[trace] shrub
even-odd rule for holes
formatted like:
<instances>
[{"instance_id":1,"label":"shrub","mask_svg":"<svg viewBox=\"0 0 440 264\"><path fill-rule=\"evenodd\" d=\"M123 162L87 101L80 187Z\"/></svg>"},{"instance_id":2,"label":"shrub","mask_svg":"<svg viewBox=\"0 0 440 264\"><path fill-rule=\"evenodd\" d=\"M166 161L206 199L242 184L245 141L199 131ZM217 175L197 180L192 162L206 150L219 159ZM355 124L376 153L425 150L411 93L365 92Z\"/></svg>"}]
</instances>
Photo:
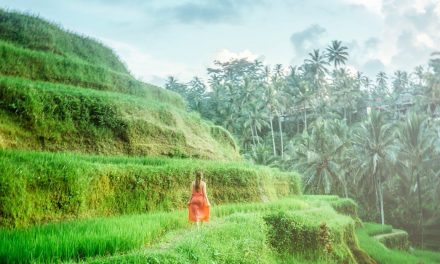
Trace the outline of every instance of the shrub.
<instances>
[{"instance_id":1,"label":"shrub","mask_svg":"<svg viewBox=\"0 0 440 264\"><path fill-rule=\"evenodd\" d=\"M269 227L268 239L271 245L281 254L288 253L294 255L300 255L312 260L320 260L333 261L339 263L374 263L358 246L354 231L354 222L350 217L339 215L331 208L327 205L320 208L314 208L309 210L282 212L268 214L264 218Z\"/></svg>"},{"instance_id":2,"label":"shrub","mask_svg":"<svg viewBox=\"0 0 440 264\"><path fill-rule=\"evenodd\" d=\"M407 250L409 249L409 245L408 234L406 231L402 230L393 229L392 233L382 234L375 237L388 248L392 249Z\"/></svg>"}]
</instances>

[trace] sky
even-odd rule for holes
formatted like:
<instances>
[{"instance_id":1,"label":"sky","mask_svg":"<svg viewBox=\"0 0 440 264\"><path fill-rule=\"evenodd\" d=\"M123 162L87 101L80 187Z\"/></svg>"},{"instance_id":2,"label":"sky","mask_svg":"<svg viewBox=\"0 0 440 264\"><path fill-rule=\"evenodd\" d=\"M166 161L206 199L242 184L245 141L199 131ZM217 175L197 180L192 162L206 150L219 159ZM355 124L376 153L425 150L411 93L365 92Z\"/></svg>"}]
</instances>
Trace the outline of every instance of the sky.
<instances>
[{"instance_id":1,"label":"sky","mask_svg":"<svg viewBox=\"0 0 440 264\"><path fill-rule=\"evenodd\" d=\"M348 49L350 56L346 66L353 71L356 69L373 78L380 70L391 74L397 69L410 71L419 65L427 65L431 52L440 51L440 0L234 0L182 0L178 1L162 0L19 0L0 0L0 8L36 14L69 30L92 37L111 47L126 64L135 77L144 81L163 86L168 76L174 76L183 82L189 82L194 75L206 80L206 68L212 66L214 60L226 61L236 58L258 59L269 65L281 64L285 66L301 64L313 49L325 49L332 40L340 40Z\"/></svg>"}]
</instances>

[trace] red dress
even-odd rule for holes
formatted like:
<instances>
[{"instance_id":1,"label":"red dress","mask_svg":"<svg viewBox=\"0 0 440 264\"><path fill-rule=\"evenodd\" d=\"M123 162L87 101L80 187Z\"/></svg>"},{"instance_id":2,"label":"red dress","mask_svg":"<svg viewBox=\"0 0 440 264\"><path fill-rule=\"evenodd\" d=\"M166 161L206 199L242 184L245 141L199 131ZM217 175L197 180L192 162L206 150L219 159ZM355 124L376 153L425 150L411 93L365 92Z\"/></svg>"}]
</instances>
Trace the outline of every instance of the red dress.
<instances>
[{"instance_id":1,"label":"red dress","mask_svg":"<svg viewBox=\"0 0 440 264\"><path fill-rule=\"evenodd\" d=\"M189 221L193 222L197 222L201 221L205 222L209 221L210 212L210 208L207 204L203 190L202 186L200 186L200 188L199 192L196 191L194 186L193 185L192 191L192 195L189 207Z\"/></svg>"}]
</instances>

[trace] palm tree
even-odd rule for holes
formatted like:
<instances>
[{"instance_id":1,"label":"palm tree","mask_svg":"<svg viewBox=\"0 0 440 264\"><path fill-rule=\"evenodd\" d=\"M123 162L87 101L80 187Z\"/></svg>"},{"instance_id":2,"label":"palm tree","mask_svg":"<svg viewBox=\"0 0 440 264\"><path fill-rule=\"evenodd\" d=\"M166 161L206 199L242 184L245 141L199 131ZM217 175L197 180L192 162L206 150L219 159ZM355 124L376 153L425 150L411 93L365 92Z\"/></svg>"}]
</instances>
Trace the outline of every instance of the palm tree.
<instances>
[{"instance_id":1,"label":"palm tree","mask_svg":"<svg viewBox=\"0 0 440 264\"><path fill-rule=\"evenodd\" d=\"M266 120L268 119L267 114L264 110L264 105L261 104L263 103L258 103L256 100L251 102L246 106L246 108L245 112L248 117L248 120L244 122L244 127L250 128L252 133L253 138L256 139L256 143L254 139L254 145L255 147L257 142L259 145L260 143L260 138L258 134L258 133L263 127L267 127L269 125L267 121Z\"/></svg>"},{"instance_id":2,"label":"palm tree","mask_svg":"<svg viewBox=\"0 0 440 264\"><path fill-rule=\"evenodd\" d=\"M269 116L269 121L271 132L272 139L273 155L275 156L277 155L276 150L275 139L273 125L273 113L274 113L276 108L277 108L278 103L276 95L276 88L272 82L271 84L268 80L265 84L266 91L265 92L266 105L268 109L267 109Z\"/></svg>"},{"instance_id":3,"label":"palm tree","mask_svg":"<svg viewBox=\"0 0 440 264\"><path fill-rule=\"evenodd\" d=\"M277 116L279 133L280 133L280 151L282 160L284 157L284 147L283 130L282 126L283 118L283 113L285 110L288 103L288 97L285 91L287 86L287 82L283 72L283 68L281 64L276 64L274 70L274 74L272 80L272 84L274 87L276 99L275 101L276 103L274 109Z\"/></svg>"},{"instance_id":4,"label":"palm tree","mask_svg":"<svg viewBox=\"0 0 440 264\"><path fill-rule=\"evenodd\" d=\"M387 85L388 87L387 80L388 78L385 72L381 71L376 76L376 82L375 91L373 92L373 96L374 106L377 108L382 109L384 108L384 104L385 96L388 94L388 90Z\"/></svg>"},{"instance_id":5,"label":"palm tree","mask_svg":"<svg viewBox=\"0 0 440 264\"><path fill-rule=\"evenodd\" d=\"M384 183L387 177L390 173L390 168L395 162L395 146L393 125L385 122L384 114L381 112L372 111L368 116L367 120L359 127L353 138L353 146L355 149L355 154L354 159L357 164L358 169L356 173L358 179L365 192L369 192L371 187L373 187L372 191L376 193L376 201L379 203L381 219L381 223L385 224L383 191Z\"/></svg>"},{"instance_id":6,"label":"palm tree","mask_svg":"<svg viewBox=\"0 0 440 264\"><path fill-rule=\"evenodd\" d=\"M409 179L413 182L413 189L417 190L417 194L419 217L419 221L418 223L421 236L422 248L423 246L423 207L422 194L423 190L422 181L423 176L434 174L433 168L434 152L434 143L435 137L429 128L427 122L427 118L413 113L407 118L405 123L401 124L398 130L399 156L397 166L399 174Z\"/></svg>"},{"instance_id":7,"label":"palm tree","mask_svg":"<svg viewBox=\"0 0 440 264\"><path fill-rule=\"evenodd\" d=\"M275 156L271 155L270 151L264 145L260 144L257 145L252 147L252 152L245 154L246 158L251 161L255 164L269 166L273 166L274 164L277 160Z\"/></svg>"},{"instance_id":8,"label":"palm tree","mask_svg":"<svg viewBox=\"0 0 440 264\"><path fill-rule=\"evenodd\" d=\"M376 86L377 92L381 95L387 94L388 92L388 84L387 82L388 78L385 72L381 71L376 76Z\"/></svg>"},{"instance_id":9,"label":"palm tree","mask_svg":"<svg viewBox=\"0 0 440 264\"><path fill-rule=\"evenodd\" d=\"M313 94L314 94L307 81L301 81L299 84L298 90L297 101L298 104L302 105L302 109L304 113L304 130L302 131L307 131L308 128L307 123L307 111L310 106L311 108L311 101Z\"/></svg>"},{"instance_id":10,"label":"palm tree","mask_svg":"<svg viewBox=\"0 0 440 264\"><path fill-rule=\"evenodd\" d=\"M340 41L334 40L327 48L327 56L329 63L333 63L336 70L339 65L343 64L345 65L346 60L347 62L348 56L347 47L340 45L343 43Z\"/></svg>"},{"instance_id":11,"label":"palm tree","mask_svg":"<svg viewBox=\"0 0 440 264\"><path fill-rule=\"evenodd\" d=\"M330 126L329 122L323 119L319 118L313 124L310 135L305 131L294 143L290 145L289 152L291 168L302 172L304 176L305 187L305 191L309 191L313 193L330 193L336 186L341 185L346 186L342 177L340 164L338 164L338 157L347 144L338 137L330 132ZM347 196L346 188L344 191Z\"/></svg>"},{"instance_id":12,"label":"palm tree","mask_svg":"<svg viewBox=\"0 0 440 264\"><path fill-rule=\"evenodd\" d=\"M325 65L328 65L328 61L326 59L326 54L319 51L321 50L317 49L316 49L312 51L314 52L308 54L310 58L305 60L305 64L303 65L303 69L306 74L312 82L316 87L316 88L320 88L326 74L328 74L328 70Z\"/></svg>"}]
</instances>

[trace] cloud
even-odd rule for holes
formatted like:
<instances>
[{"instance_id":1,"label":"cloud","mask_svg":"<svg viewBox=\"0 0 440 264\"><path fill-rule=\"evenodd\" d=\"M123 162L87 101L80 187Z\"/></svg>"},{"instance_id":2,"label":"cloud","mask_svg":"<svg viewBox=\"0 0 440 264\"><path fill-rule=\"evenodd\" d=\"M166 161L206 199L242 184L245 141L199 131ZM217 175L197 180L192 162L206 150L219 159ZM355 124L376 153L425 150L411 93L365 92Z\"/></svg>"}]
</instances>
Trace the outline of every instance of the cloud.
<instances>
[{"instance_id":1,"label":"cloud","mask_svg":"<svg viewBox=\"0 0 440 264\"><path fill-rule=\"evenodd\" d=\"M440 37L438 33L440 30L440 4L438 1L424 0L411 1L407 0L391 0L384 2L383 11L386 17L385 21L387 30L384 31L393 40L394 48L394 52L389 55L390 66L393 71L399 68L406 70L412 70L416 65L426 64L429 59L431 53L440 49Z\"/></svg>"},{"instance_id":2,"label":"cloud","mask_svg":"<svg viewBox=\"0 0 440 264\"><path fill-rule=\"evenodd\" d=\"M293 33L290 38L290 40L293 45L295 51L295 55L294 62L297 63L302 63L302 61L311 50L315 49L320 47L320 40L322 36L326 33L326 29L319 25L315 24L303 30L298 32Z\"/></svg>"},{"instance_id":3,"label":"cloud","mask_svg":"<svg viewBox=\"0 0 440 264\"><path fill-rule=\"evenodd\" d=\"M198 0L200 1L193 1L178 5L159 9L157 13L171 18L177 20L177 22L186 23L223 23L221 22L232 23L239 21L242 17L242 12L245 8L247 12L254 7L259 5L263 2L260 0L243 0L239 1L229 0L218 0L204 1Z\"/></svg>"},{"instance_id":4,"label":"cloud","mask_svg":"<svg viewBox=\"0 0 440 264\"><path fill-rule=\"evenodd\" d=\"M381 14L382 4L383 1L381 0L342 0L343 2L354 5L359 6L361 6L365 8L371 12L376 14L379 15Z\"/></svg>"},{"instance_id":5,"label":"cloud","mask_svg":"<svg viewBox=\"0 0 440 264\"><path fill-rule=\"evenodd\" d=\"M361 66L361 69L364 74L371 78L374 78L378 72L383 71L385 71L385 66L380 59L372 59L370 60L369 60Z\"/></svg>"},{"instance_id":6,"label":"cloud","mask_svg":"<svg viewBox=\"0 0 440 264\"><path fill-rule=\"evenodd\" d=\"M262 57L246 49L242 51L238 52L234 52L227 49L222 49L214 55L214 60L216 60L222 62L227 62L234 59L245 59L249 61L253 61L257 59L261 59Z\"/></svg>"},{"instance_id":7,"label":"cloud","mask_svg":"<svg viewBox=\"0 0 440 264\"><path fill-rule=\"evenodd\" d=\"M186 64L169 61L165 59L155 57L140 49L127 43L108 39L101 39L104 43L114 49L124 62L127 63L129 69L135 77L143 81L151 83L162 87L165 79L169 76L176 76L178 79L189 80L195 75L202 75L204 71L186 66Z\"/></svg>"}]
</instances>

